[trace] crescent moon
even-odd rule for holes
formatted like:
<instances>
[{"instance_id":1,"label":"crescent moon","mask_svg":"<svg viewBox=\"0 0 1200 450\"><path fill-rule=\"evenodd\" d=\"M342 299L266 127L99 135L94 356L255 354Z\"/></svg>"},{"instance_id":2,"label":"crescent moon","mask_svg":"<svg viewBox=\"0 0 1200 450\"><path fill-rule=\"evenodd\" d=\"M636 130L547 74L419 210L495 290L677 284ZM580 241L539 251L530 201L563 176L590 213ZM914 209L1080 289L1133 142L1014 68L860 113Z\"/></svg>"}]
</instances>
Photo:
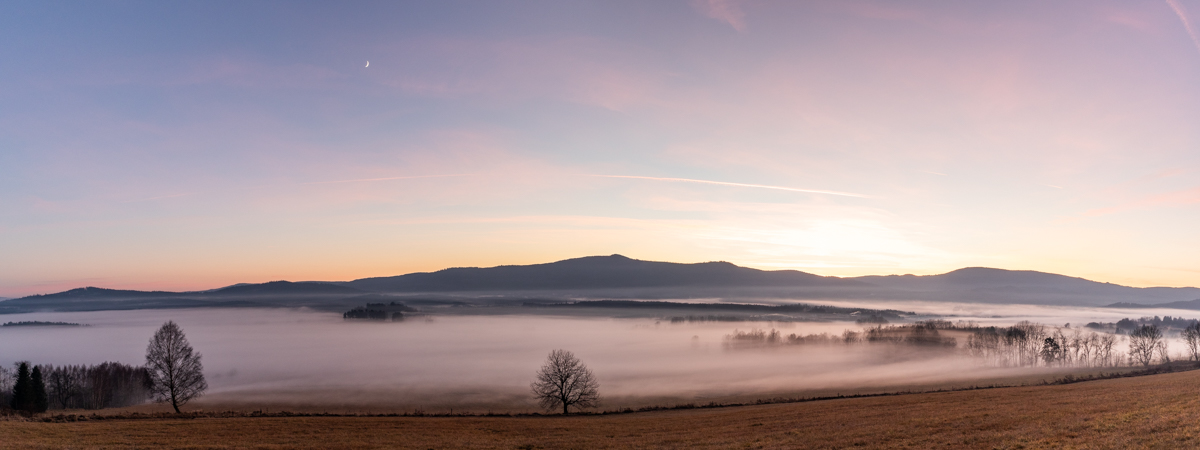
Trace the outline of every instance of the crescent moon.
<instances>
[{"instance_id":1,"label":"crescent moon","mask_svg":"<svg viewBox=\"0 0 1200 450\"><path fill-rule=\"evenodd\" d=\"M365 64L364 68L369 67L369 59L366 63L366 66Z\"/></svg>"}]
</instances>

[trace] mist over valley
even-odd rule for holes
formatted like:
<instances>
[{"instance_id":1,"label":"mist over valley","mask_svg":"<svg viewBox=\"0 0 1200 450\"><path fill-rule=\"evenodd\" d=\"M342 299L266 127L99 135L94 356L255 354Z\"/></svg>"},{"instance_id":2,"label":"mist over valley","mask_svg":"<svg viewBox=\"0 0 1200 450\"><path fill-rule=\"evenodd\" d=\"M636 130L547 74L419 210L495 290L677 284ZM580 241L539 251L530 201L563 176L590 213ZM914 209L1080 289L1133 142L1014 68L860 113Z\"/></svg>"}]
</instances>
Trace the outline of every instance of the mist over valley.
<instances>
[{"instance_id":1,"label":"mist over valley","mask_svg":"<svg viewBox=\"0 0 1200 450\"><path fill-rule=\"evenodd\" d=\"M28 359L41 364L96 364L107 361L140 364L147 336L167 319L179 323L203 358L211 391L195 403L199 408L273 408L308 411L538 412L527 391L531 374L550 349L568 348L585 360L603 383L603 409L795 397L936 389L994 384L1035 384L1071 372L1065 367L999 367L972 357L966 348L969 333L942 330L942 335L955 342L947 349L895 344L843 344L845 333L932 320L1002 327L1026 321L1091 332L1084 323L1114 323L1128 317L1128 309L926 302L883 302L905 310L856 308L848 304L827 307L837 313L789 313L763 317L761 309L773 306L708 304L696 309L685 302L649 303L652 307L637 307L624 300L599 307L577 306L513 307L513 312L489 313L494 307L421 305L397 321L347 320L339 313L308 308L192 308L23 313L3 316L13 322L87 324L81 327L0 327L0 365ZM1186 351L1177 333L1167 339L1178 359ZM1143 312L1165 316L1187 314L1180 310L1158 309ZM809 336L810 345L788 345L792 340ZM882 318L891 325L861 320L865 317ZM754 342L743 339L747 333L762 333ZM778 333L777 343L767 342L769 333ZM814 335L828 340L811 344Z\"/></svg>"}]
</instances>

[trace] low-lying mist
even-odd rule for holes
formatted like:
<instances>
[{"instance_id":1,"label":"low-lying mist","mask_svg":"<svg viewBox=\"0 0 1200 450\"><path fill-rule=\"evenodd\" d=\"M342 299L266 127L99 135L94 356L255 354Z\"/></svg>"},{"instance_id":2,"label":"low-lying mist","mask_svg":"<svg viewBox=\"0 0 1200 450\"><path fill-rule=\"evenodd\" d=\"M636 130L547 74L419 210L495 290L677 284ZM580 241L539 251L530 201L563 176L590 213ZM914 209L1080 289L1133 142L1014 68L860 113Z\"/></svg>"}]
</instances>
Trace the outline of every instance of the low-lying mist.
<instances>
[{"instance_id":1,"label":"low-lying mist","mask_svg":"<svg viewBox=\"0 0 1200 450\"><path fill-rule=\"evenodd\" d=\"M784 334L835 334L864 328L852 322L678 322L642 318L626 319L559 316L481 316L463 315L414 317L401 322L344 321L340 314L299 309L181 309L23 314L5 316L6 321L70 322L91 325L86 327L0 327L0 365L26 360L39 364L95 364L109 360L141 365L149 338L165 320L177 321L202 355L210 391L193 405L200 408L254 408L258 406L306 410L445 411L450 408L476 412L537 410L527 388L549 351L560 348L572 351L594 371L600 381L603 409L655 404L694 403L815 392L829 394L876 389L960 383L1047 373L1049 368L993 368L961 353L889 346L777 346L757 348L730 347L727 337L737 329L775 329ZM1020 309L987 305L976 315L961 305L944 305L953 318L1009 325L1023 319L1057 325L1140 316L1146 312L1091 308L1025 307ZM929 305L904 305L904 309L935 313Z\"/></svg>"}]
</instances>

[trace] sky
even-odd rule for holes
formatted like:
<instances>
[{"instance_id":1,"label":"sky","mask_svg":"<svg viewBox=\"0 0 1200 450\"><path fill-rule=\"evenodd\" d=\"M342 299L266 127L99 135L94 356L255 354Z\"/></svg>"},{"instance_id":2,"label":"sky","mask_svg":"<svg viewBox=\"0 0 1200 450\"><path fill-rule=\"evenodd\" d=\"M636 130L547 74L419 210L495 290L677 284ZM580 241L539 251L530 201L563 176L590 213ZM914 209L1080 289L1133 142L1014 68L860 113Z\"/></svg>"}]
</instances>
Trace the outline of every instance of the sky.
<instances>
[{"instance_id":1,"label":"sky","mask_svg":"<svg viewBox=\"0 0 1200 450\"><path fill-rule=\"evenodd\" d=\"M188 290L274 280L343 280L467 266L539 263L590 255L622 254L637 259L683 262L725 261L761 269L796 269L823 275L934 274L970 266L1038 270L1136 286L1199 286L1200 271L1200 1L961 2L585 1L319 2L60 2L0 1L0 296L13 297L81 287Z\"/></svg>"}]
</instances>

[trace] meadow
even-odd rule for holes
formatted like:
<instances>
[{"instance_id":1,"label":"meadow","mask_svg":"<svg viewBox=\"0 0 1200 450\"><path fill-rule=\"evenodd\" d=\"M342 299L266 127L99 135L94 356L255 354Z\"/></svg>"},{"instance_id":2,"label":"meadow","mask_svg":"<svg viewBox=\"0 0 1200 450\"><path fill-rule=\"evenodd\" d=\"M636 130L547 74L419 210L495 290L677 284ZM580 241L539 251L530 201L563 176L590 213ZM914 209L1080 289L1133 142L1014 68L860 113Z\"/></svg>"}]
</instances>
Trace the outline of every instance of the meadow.
<instances>
[{"instance_id":1,"label":"meadow","mask_svg":"<svg viewBox=\"0 0 1200 450\"><path fill-rule=\"evenodd\" d=\"M1174 448L1196 446L1200 437L1200 370L1056 385L1031 386L704 409L674 410L608 415L488 417L229 417L114 419L58 423L12 418L0 422L0 448L125 448L148 447L179 448L509 448L935 448Z\"/></svg>"}]
</instances>

